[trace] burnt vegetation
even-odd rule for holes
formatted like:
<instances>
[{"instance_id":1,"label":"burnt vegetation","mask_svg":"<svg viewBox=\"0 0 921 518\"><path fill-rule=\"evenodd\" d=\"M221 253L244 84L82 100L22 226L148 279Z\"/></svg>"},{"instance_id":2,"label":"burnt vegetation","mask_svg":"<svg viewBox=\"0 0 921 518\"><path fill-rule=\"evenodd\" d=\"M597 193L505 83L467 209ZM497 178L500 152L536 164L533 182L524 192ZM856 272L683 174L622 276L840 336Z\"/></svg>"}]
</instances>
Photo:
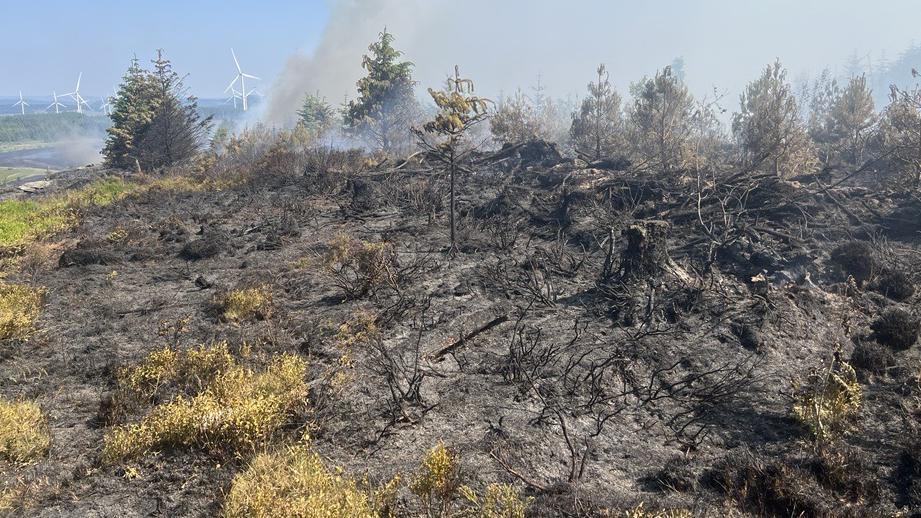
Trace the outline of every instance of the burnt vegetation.
<instances>
[{"instance_id":1,"label":"burnt vegetation","mask_svg":"<svg viewBox=\"0 0 921 518\"><path fill-rule=\"evenodd\" d=\"M830 101L798 102L779 62L770 65L746 90L728 128L719 122L725 99L695 99L671 66L637 82L622 98L601 65L572 114L540 93L493 101L481 96L457 68L444 89L429 89L434 108L416 101L411 69L385 31L361 63L367 74L340 115L317 95L306 96L298 128L278 132L258 127L202 142L206 122L193 118L175 93L181 85L161 57L155 74L131 65L114 116L144 126L113 131L107 149L110 166L61 175L35 219L63 215L45 232L4 243L4 285L22 285L43 303L24 321L20 296L0 296L0 314L9 328L0 356L0 390L5 401L36 401L51 439L26 460L0 453L0 508L15 514L88 515L121 511L137 514L260 516L274 509L299 516L841 516L908 515L921 509L921 376L917 285L921 278L921 150L911 138L921 124L921 93L894 89L890 106L875 108L861 76L833 86ZM0 446L31 440L11 425L17 418L0 415ZM126 96L144 96L159 77L167 101L133 105ZM94 182L117 182L117 194L85 191ZM118 113L138 108L146 119Z\"/></svg>"}]
</instances>

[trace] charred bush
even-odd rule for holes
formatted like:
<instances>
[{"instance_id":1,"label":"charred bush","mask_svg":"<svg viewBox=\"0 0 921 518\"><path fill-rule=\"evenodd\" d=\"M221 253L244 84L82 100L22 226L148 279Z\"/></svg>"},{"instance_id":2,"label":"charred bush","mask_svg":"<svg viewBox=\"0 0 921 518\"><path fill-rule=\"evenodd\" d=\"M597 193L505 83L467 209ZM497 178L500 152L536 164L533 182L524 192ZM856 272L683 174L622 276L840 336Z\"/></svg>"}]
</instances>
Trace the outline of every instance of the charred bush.
<instances>
[{"instance_id":1,"label":"charred bush","mask_svg":"<svg viewBox=\"0 0 921 518\"><path fill-rule=\"evenodd\" d=\"M876 340L881 343L897 350L906 350L916 343L921 325L921 320L904 310L896 307L889 307L871 325Z\"/></svg>"},{"instance_id":2,"label":"charred bush","mask_svg":"<svg viewBox=\"0 0 921 518\"><path fill-rule=\"evenodd\" d=\"M902 302L910 298L915 293L915 289L910 277L905 272L898 270L885 269L880 274L870 285L871 289L889 298L898 302Z\"/></svg>"},{"instance_id":3,"label":"charred bush","mask_svg":"<svg viewBox=\"0 0 921 518\"><path fill-rule=\"evenodd\" d=\"M821 489L801 471L781 461L766 462L760 458L748 454L728 458L719 463L709 475L709 479L715 487L742 507L758 515L765 516L825 516L831 513L831 508L820 499Z\"/></svg>"},{"instance_id":4,"label":"charred bush","mask_svg":"<svg viewBox=\"0 0 921 518\"><path fill-rule=\"evenodd\" d=\"M105 247L100 243L89 241L82 241L73 249L65 251L60 257L58 262L59 266L63 268L75 266L98 265L110 265L119 263L123 259L120 255Z\"/></svg>"},{"instance_id":5,"label":"charred bush","mask_svg":"<svg viewBox=\"0 0 921 518\"><path fill-rule=\"evenodd\" d=\"M870 244L864 241L852 241L847 243L840 245L831 251L831 260L843 275L844 277L851 276L858 282L863 283L873 278L879 269L878 261L876 252Z\"/></svg>"},{"instance_id":6,"label":"charred bush","mask_svg":"<svg viewBox=\"0 0 921 518\"><path fill-rule=\"evenodd\" d=\"M375 293L382 287L387 286L398 288L396 256L392 246L387 243L377 243L365 241L341 234L331 241L324 259L325 268L335 284L342 290L348 299L357 299Z\"/></svg>"},{"instance_id":7,"label":"charred bush","mask_svg":"<svg viewBox=\"0 0 921 518\"><path fill-rule=\"evenodd\" d=\"M191 261L195 261L213 257L224 251L227 245L227 236L220 232L210 232L199 238L188 242L184 245L179 254L181 258Z\"/></svg>"},{"instance_id":8,"label":"charred bush","mask_svg":"<svg viewBox=\"0 0 921 518\"><path fill-rule=\"evenodd\" d=\"M855 368L876 374L882 374L896 365L895 357L890 349L873 341L862 341L857 344L852 354L850 362Z\"/></svg>"},{"instance_id":9,"label":"charred bush","mask_svg":"<svg viewBox=\"0 0 921 518\"><path fill-rule=\"evenodd\" d=\"M873 502L879 498L880 486L875 471L865 451L856 448L843 445L824 447L818 451L816 456L808 464L808 468L819 483L823 486L853 501Z\"/></svg>"}]
</instances>

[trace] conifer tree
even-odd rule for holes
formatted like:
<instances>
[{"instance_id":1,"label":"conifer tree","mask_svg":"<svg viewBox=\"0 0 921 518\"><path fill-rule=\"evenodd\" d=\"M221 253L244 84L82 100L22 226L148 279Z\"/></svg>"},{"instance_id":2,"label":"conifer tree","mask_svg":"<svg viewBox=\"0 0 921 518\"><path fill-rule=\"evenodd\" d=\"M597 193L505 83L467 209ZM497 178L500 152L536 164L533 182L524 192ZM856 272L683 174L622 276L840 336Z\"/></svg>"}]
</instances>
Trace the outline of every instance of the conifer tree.
<instances>
[{"instance_id":1,"label":"conifer tree","mask_svg":"<svg viewBox=\"0 0 921 518\"><path fill-rule=\"evenodd\" d=\"M197 98L193 96L185 96L186 92L182 79L172 68L171 62L163 56L162 50L158 50L157 59L153 61L154 67L152 74L158 103L152 119L140 137L139 159L144 168L156 168L166 166L192 158L200 150L211 130L212 120L211 116L202 119L198 111Z\"/></svg>"},{"instance_id":2,"label":"conifer tree","mask_svg":"<svg viewBox=\"0 0 921 518\"><path fill-rule=\"evenodd\" d=\"M835 140L836 146L840 151L841 158L847 163L854 165L864 162L868 141L878 120L871 91L864 74L851 79L833 104L830 112L828 125Z\"/></svg>"},{"instance_id":3,"label":"conifer tree","mask_svg":"<svg viewBox=\"0 0 921 518\"><path fill-rule=\"evenodd\" d=\"M106 166L124 169L136 168L138 159L137 140L150 123L157 108L159 98L155 91L154 79L150 73L141 67L138 59L134 58L123 78L117 93L111 101L112 109L110 116L113 124L106 130L108 134L103 151Z\"/></svg>"},{"instance_id":4,"label":"conifer tree","mask_svg":"<svg viewBox=\"0 0 921 518\"><path fill-rule=\"evenodd\" d=\"M694 101L686 86L673 72L670 66L667 66L652 78L646 78L630 87L634 100L629 109L629 136L637 154L651 166L657 166L666 173L685 167L689 152L689 142L693 128L692 118Z\"/></svg>"},{"instance_id":5,"label":"conifer tree","mask_svg":"<svg viewBox=\"0 0 921 518\"><path fill-rule=\"evenodd\" d=\"M602 159L623 150L625 143L623 136L623 118L621 112L621 97L611 85L605 66L601 63L597 70L597 81L588 83L589 95L583 100L579 112L574 114L570 131L571 140L576 153L590 161Z\"/></svg>"},{"instance_id":6,"label":"conifer tree","mask_svg":"<svg viewBox=\"0 0 921 518\"><path fill-rule=\"evenodd\" d=\"M403 53L393 48L393 35L384 30L380 35L379 40L369 45L369 53L363 57L362 66L368 74L357 82L358 100L347 102L344 119L345 126L354 134L368 141L381 150L390 151L407 143L410 136L408 131L416 116L418 109L413 90L415 84L412 78L413 63L406 61L399 61Z\"/></svg>"},{"instance_id":7,"label":"conifer tree","mask_svg":"<svg viewBox=\"0 0 921 518\"><path fill-rule=\"evenodd\" d=\"M767 66L759 79L749 83L740 98L740 112L734 114L732 128L743 154L743 164L750 169L768 171L782 177L787 177L811 171L818 164L814 146L805 130L793 92L786 80L786 72L778 61Z\"/></svg>"},{"instance_id":8,"label":"conifer tree","mask_svg":"<svg viewBox=\"0 0 921 518\"><path fill-rule=\"evenodd\" d=\"M143 69L136 58L132 62L112 103L113 109L110 116L113 122L103 151L107 165L125 169L140 167L144 169L166 166L192 157L197 153L210 131L211 117L202 119L198 112L196 97L189 96L183 99L184 91L182 78L172 70L171 64L159 50L153 71Z\"/></svg>"},{"instance_id":9,"label":"conifer tree","mask_svg":"<svg viewBox=\"0 0 921 518\"><path fill-rule=\"evenodd\" d=\"M455 182L456 174L475 147L466 145L467 130L487 119L489 100L473 95L474 86L472 80L460 78L459 68L455 65L455 76L449 82L450 88L440 92L429 87L428 91L439 110L433 120L426 122L421 129L413 127L412 131L421 147L428 152L431 157L440 162L449 170L449 214L450 246L449 253L454 254L457 250L455 216Z\"/></svg>"},{"instance_id":10,"label":"conifer tree","mask_svg":"<svg viewBox=\"0 0 921 518\"><path fill-rule=\"evenodd\" d=\"M318 94L307 94L301 108L298 112L298 124L312 135L317 136L321 135L330 129L333 123L334 113L329 104Z\"/></svg>"}]
</instances>

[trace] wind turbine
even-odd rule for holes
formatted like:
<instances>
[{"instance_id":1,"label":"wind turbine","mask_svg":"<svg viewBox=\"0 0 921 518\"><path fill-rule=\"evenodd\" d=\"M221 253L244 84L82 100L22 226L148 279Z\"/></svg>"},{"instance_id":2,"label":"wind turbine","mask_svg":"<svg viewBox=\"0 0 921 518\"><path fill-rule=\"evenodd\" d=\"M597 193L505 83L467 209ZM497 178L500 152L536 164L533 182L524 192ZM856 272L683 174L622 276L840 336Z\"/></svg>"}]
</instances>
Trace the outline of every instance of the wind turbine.
<instances>
[{"instance_id":1,"label":"wind turbine","mask_svg":"<svg viewBox=\"0 0 921 518\"><path fill-rule=\"evenodd\" d=\"M234 110L238 109L237 108L237 102L240 97L240 92L233 88L231 88L231 96L225 100L224 104L233 103Z\"/></svg>"},{"instance_id":2,"label":"wind turbine","mask_svg":"<svg viewBox=\"0 0 921 518\"><path fill-rule=\"evenodd\" d=\"M74 92L67 93L66 96L73 98L76 104L76 109L77 113L82 113L82 106L85 105L89 108L89 105L85 99L80 95L79 90L80 84L82 77L82 71L78 76L78 78Z\"/></svg>"},{"instance_id":3,"label":"wind turbine","mask_svg":"<svg viewBox=\"0 0 921 518\"><path fill-rule=\"evenodd\" d=\"M234 52L233 48L231 48L232 56L237 69L237 74L233 80L224 92L226 93L234 88L234 86L239 79L241 87L239 94L242 101L242 106L244 113L248 108L247 96L245 84L245 79L248 78L255 80L262 80L255 76L244 73Z\"/></svg>"},{"instance_id":4,"label":"wind turbine","mask_svg":"<svg viewBox=\"0 0 921 518\"><path fill-rule=\"evenodd\" d=\"M23 96L21 91L19 91L19 101L12 105L12 107L20 106L21 110L21 114L25 116L25 107L30 105L28 103L24 101Z\"/></svg>"},{"instance_id":5,"label":"wind turbine","mask_svg":"<svg viewBox=\"0 0 921 518\"><path fill-rule=\"evenodd\" d=\"M53 103L50 104L46 109L46 111L54 107L56 115L60 113L60 108L65 106L63 104L58 101L58 97L55 90L54 92L53 90Z\"/></svg>"}]
</instances>

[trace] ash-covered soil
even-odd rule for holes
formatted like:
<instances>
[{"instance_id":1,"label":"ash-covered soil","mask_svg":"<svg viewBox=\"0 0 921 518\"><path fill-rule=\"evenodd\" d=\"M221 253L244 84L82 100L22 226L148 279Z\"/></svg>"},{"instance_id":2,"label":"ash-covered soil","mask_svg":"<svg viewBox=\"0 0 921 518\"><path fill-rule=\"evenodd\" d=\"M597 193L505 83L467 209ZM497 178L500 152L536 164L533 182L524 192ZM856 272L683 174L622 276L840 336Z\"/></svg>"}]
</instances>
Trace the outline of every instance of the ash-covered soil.
<instances>
[{"instance_id":1,"label":"ash-covered soil","mask_svg":"<svg viewBox=\"0 0 921 518\"><path fill-rule=\"evenodd\" d=\"M476 487L494 481L510 482L534 497L529 516L601 516L602 509L681 508L702 516L879 516L921 513L919 345L892 348L873 325L885 310L897 307L917 317L919 295L908 289L921 281L921 200L828 175L787 181L749 174L723 175L699 188L695 176L660 178L578 166L571 161L516 156L486 159L459 177L458 251L450 255L442 176L411 164L358 173L327 171L302 175L263 170L233 188L200 192L153 190L86 213L79 227L56 237L50 265L8 278L47 289L37 335L0 347L0 394L35 399L47 413L54 442L48 457L17 475L33 482L30 506L15 514L34 516L212 516L218 514L232 477L246 461L193 451L164 451L116 466L99 462L117 371L162 346L188 347L226 340L236 354L246 347L255 358L285 351L305 355L311 367L309 408L294 415L283 434L310 433L314 447L329 463L376 480L413 471L424 451L441 441L460 451L465 482ZM837 359L854 365L862 394L860 409L834 438L817 442L791 412L799 385ZM393 246L393 279L359 299L347 299L323 263L330 242L340 234ZM225 322L214 307L218 295L245 286L267 286L272 296L272 314L240 323ZM348 365L342 366L334 338L340 326L363 314L375 315L382 342L356 347ZM331 371L343 373L335 385L328 381Z\"/></svg>"}]
</instances>

